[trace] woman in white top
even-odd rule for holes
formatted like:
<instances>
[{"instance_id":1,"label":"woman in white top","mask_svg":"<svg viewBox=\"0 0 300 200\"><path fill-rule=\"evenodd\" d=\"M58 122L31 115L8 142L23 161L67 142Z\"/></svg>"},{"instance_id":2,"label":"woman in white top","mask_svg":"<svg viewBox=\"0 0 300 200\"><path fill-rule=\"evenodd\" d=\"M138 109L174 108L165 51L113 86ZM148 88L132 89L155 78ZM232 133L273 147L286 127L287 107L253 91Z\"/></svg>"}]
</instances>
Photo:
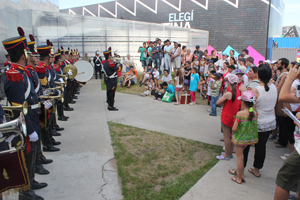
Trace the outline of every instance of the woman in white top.
<instances>
[{"instance_id":1,"label":"woman in white top","mask_svg":"<svg viewBox=\"0 0 300 200\"><path fill-rule=\"evenodd\" d=\"M257 120L258 134L259 140L257 144L255 144L255 151L253 168L250 168L248 171L256 177L260 177L260 173L259 170L262 169L265 160L266 154L266 144L269 136L276 127L275 106L277 99L277 90L274 84L269 82L272 76L272 72L271 68L267 65L264 64L259 66L258 71L258 77L260 85L256 87L253 91L256 97L256 101L255 108L258 114ZM244 151L244 164L246 167L250 146L247 146Z\"/></svg>"}]
</instances>

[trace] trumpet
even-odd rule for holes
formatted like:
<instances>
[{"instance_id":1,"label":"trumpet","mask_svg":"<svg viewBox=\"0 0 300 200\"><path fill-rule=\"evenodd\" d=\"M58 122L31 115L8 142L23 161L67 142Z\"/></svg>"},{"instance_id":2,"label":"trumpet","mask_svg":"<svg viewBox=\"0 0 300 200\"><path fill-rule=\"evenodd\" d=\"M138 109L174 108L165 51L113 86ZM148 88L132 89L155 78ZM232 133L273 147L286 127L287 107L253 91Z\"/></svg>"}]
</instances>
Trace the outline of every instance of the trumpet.
<instances>
[{"instance_id":1,"label":"trumpet","mask_svg":"<svg viewBox=\"0 0 300 200\"><path fill-rule=\"evenodd\" d=\"M62 75L58 74L58 76L62 77L66 82L68 79L69 78L65 75Z\"/></svg>"},{"instance_id":2,"label":"trumpet","mask_svg":"<svg viewBox=\"0 0 300 200\"><path fill-rule=\"evenodd\" d=\"M28 104L25 100L23 104L24 105L16 106L3 106L3 109L5 112L6 117L11 119L14 118L13 110L15 110L22 111L24 115L27 115L28 111Z\"/></svg>"},{"instance_id":3,"label":"trumpet","mask_svg":"<svg viewBox=\"0 0 300 200\"><path fill-rule=\"evenodd\" d=\"M47 88L44 90L53 90L51 91L58 90L62 90L60 91L64 92L64 87L62 85L57 87L51 88Z\"/></svg>"},{"instance_id":4,"label":"trumpet","mask_svg":"<svg viewBox=\"0 0 300 200\"><path fill-rule=\"evenodd\" d=\"M26 123L24 115L21 113L19 117L19 118L16 119L6 123L0 124L0 132L3 133L8 133L12 132L16 133L20 136L21 140L21 144L16 148L11 147L11 144L9 144L10 149L5 151L1 151L0 154L12 153L18 150L20 150L24 148L25 144L24 139L27 135L26 131ZM2 139L3 142L5 138L0 138L0 143Z\"/></svg>"},{"instance_id":5,"label":"trumpet","mask_svg":"<svg viewBox=\"0 0 300 200\"><path fill-rule=\"evenodd\" d=\"M60 82L55 82L55 84L59 85L63 85L61 86L66 87L67 82L62 82L64 83Z\"/></svg>"},{"instance_id":6,"label":"trumpet","mask_svg":"<svg viewBox=\"0 0 300 200\"><path fill-rule=\"evenodd\" d=\"M55 96L50 96L42 95L38 96L38 98L43 99L51 99L51 101L54 101L56 99L62 101L60 102L64 102L64 94L62 93L61 95ZM41 103L44 103L46 101L41 101Z\"/></svg>"}]
</instances>

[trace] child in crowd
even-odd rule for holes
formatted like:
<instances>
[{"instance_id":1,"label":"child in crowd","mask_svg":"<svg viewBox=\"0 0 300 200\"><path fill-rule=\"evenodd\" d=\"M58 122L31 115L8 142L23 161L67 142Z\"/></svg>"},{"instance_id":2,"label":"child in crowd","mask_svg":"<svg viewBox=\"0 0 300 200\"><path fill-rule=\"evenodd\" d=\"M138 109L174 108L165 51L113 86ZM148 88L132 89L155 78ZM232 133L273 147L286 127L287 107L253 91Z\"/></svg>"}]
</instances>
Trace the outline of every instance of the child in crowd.
<instances>
[{"instance_id":1,"label":"child in crowd","mask_svg":"<svg viewBox=\"0 0 300 200\"><path fill-rule=\"evenodd\" d=\"M143 72L141 76L140 87L145 83L145 81L149 79L149 74L152 73L153 73L152 65L150 62L146 70L146 71Z\"/></svg>"},{"instance_id":2,"label":"child in crowd","mask_svg":"<svg viewBox=\"0 0 300 200\"><path fill-rule=\"evenodd\" d=\"M140 93L141 96L147 96L151 94L153 89L155 90L155 82L153 76L153 74L149 74L149 79L147 87L146 85L145 88L144 93Z\"/></svg>"},{"instance_id":3,"label":"child in crowd","mask_svg":"<svg viewBox=\"0 0 300 200\"><path fill-rule=\"evenodd\" d=\"M190 61L187 61L185 65L184 72L184 89L185 93L188 92L189 87L190 83L191 73L191 68L190 64L191 65Z\"/></svg>"},{"instance_id":4,"label":"child in crowd","mask_svg":"<svg viewBox=\"0 0 300 200\"><path fill-rule=\"evenodd\" d=\"M211 77L210 75L207 80L208 83L207 86L208 84L207 89L207 93L208 105L210 105L211 95L211 83L214 82L214 78L213 80ZM216 71L213 70L208 73L210 74L214 74ZM207 110L210 112L211 112L211 109Z\"/></svg>"},{"instance_id":5,"label":"child in crowd","mask_svg":"<svg viewBox=\"0 0 300 200\"><path fill-rule=\"evenodd\" d=\"M215 82L211 82L211 113L208 115L213 116L217 116L217 102L220 92L221 84L219 80L220 79L220 75L218 73L214 73L216 74L211 75L211 77L214 81Z\"/></svg>"},{"instance_id":6,"label":"child in crowd","mask_svg":"<svg viewBox=\"0 0 300 200\"><path fill-rule=\"evenodd\" d=\"M158 86L158 81L160 77L160 74L158 70L158 67L154 67L153 73L153 77L155 82L155 85Z\"/></svg>"},{"instance_id":7,"label":"child in crowd","mask_svg":"<svg viewBox=\"0 0 300 200\"><path fill-rule=\"evenodd\" d=\"M203 97L203 100L206 99L206 96L204 92L206 91L206 81L204 75L200 75L200 97Z\"/></svg>"},{"instance_id":8,"label":"child in crowd","mask_svg":"<svg viewBox=\"0 0 300 200\"><path fill-rule=\"evenodd\" d=\"M237 158L237 170L233 169L229 170L229 173L235 175L230 179L241 185L244 180L244 156L243 152L246 146L254 144L258 142L258 135L257 122L256 113L253 109L255 102L255 97L254 93L250 90L249 90L242 93L242 95L237 99L241 99L243 106L245 109L237 113L234 124L232 128L232 132L235 132L232 139L232 143L235 145L235 149Z\"/></svg>"},{"instance_id":9,"label":"child in crowd","mask_svg":"<svg viewBox=\"0 0 300 200\"><path fill-rule=\"evenodd\" d=\"M178 105L180 104L181 96L181 92L183 88L183 81L184 83L182 73L180 69L177 69L176 73L175 82L176 87L175 88L175 93L176 103L173 105Z\"/></svg>"},{"instance_id":10,"label":"child in crowd","mask_svg":"<svg viewBox=\"0 0 300 200\"><path fill-rule=\"evenodd\" d=\"M166 83L168 82L163 82L162 85L165 90L165 92L170 92L168 93L174 94L175 92L175 87L173 85Z\"/></svg>"},{"instance_id":11,"label":"child in crowd","mask_svg":"<svg viewBox=\"0 0 300 200\"><path fill-rule=\"evenodd\" d=\"M199 90L200 88L200 84L199 73L198 75L197 70L196 68L192 68L191 73L192 71L191 77L190 84L189 88L192 101L190 104L191 106L194 105L195 105L195 101L196 97L195 94L198 88Z\"/></svg>"},{"instance_id":12,"label":"child in crowd","mask_svg":"<svg viewBox=\"0 0 300 200\"><path fill-rule=\"evenodd\" d=\"M234 117L239 110L240 108L240 101L238 98L241 94L239 90L237 88L238 78L235 74L233 74L228 75L227 87L228 85L227 92L217 101L217 105L224 106L221 115L221 120L224 139L225 148L225 152L218 156L216 156L217 159L224 160L231 160L229 159L232 158L233 147L234 148L233 144L231 143L232 129L234 122Z\"/></svg>"},{"instance_id":13,"label":"child in crowd","mask_svg":"<svg viewBox=\"0 0 300 200\"><path fill-rule=\"evenodd\" d=\"M153 89L152 93L155 97L154 96L154 100L160 100L162 99L165 92L165 90L163 86L163 83L159 84L157 88L156 87L155 92Z\"/></svg>"},{"instance_id":14,"label":"child in crowd","mask_svg":"<svg viewBox=\"0 0 300 200\"><path fill-rule=\"evenodd\" d=\"M135 74L135 71L131 71L129 76L123 81L122 86L123 87L125 87L127 84L127 89L129 89L131 85L134 85L137 81Z\"/></svg>"}]
</instances>

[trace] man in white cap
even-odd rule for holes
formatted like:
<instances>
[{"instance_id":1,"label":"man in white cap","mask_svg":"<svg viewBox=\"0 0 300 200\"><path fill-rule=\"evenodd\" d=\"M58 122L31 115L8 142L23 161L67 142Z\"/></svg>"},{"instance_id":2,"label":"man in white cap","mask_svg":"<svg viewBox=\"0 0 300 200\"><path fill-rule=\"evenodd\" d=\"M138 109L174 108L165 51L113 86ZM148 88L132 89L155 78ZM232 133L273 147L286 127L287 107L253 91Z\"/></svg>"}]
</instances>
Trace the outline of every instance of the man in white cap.
<instances>
[{"instance_id":1,"label":"man in white cap","mask_svg":"<svg viewBox=\"0 0 300 200\"><path fill-rule=\"evenodd\" d=\"M216 66L218 70L223 69L223 67L224 61L225 63L228 56L226 53L222 53L222 59L220 59L215 63L215 67Z\"/></svg>"},{"instance_id":2,"label":"man in white cap","mask_svg":"<svg viewBox=\"0 0 300 200\"><path fill-rule=\"evenodd\" d=\"M102 60L100 56L99 52L97 49L96 54L93 60L95 71L95 77L97 80L97 76L99 72L99 78L102 79L102 77L101 70L102 66L101 64Z\"/></svg>"}]
</instances>

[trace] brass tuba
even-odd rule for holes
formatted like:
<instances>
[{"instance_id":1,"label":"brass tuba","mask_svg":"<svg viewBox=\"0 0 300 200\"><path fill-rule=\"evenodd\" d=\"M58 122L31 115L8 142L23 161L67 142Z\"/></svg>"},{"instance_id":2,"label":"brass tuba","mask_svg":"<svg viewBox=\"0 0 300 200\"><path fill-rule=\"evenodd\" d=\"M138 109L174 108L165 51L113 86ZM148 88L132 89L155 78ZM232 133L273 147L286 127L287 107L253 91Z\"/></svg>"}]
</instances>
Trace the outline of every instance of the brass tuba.
<instances>
[{"instance_id":1,"label":"brass tuba","mask_svg":"<svg viewBox=\"0 0 300 200\"><path fill-rule=\"evenodd\" d=\"M19 135L21 139L21 143L17 148L11 147L11 144L9 144L10 150L0 151L0 154L11 153L17 151L17 149L20 150L24 148L25 146L24 138L27 136L26 122L23 113L20 113L20 114L19 118L16 119L6 123L0 124L0 131L2 134L5 133L13 133L9 135L9 136L13 134L18 135ZM0 137L0 142L4 141L7 138L2 137L1 139Z\"/></svg>"}]
</instances>

